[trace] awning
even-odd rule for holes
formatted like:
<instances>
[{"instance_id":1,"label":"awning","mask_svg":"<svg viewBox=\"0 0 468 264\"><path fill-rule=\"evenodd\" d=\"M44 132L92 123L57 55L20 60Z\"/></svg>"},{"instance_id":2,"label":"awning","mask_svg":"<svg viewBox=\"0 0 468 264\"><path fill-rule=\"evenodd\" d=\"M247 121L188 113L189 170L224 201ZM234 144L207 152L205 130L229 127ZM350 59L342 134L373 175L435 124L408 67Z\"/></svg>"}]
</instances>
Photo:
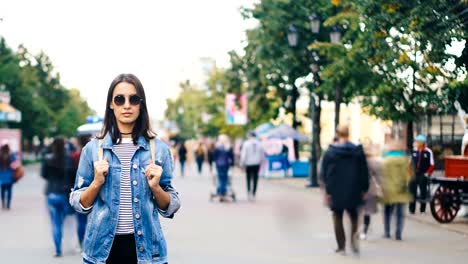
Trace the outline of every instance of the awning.
<instances>
[{"instance_id":1,"label":"awning","mask_svg":"<svg viewBox=\"0 0 468 264\"><path fill-rule=\"evenodd\" d=\"M278 138L280 139L291 138L295 140L302 141L304 142L309 140L310 139L306 136L301 134L296 130L290 126L286 124L282 124L272 129L265 134L268 138Z\"/></svg>"},{"instance_id":2,"label":"awning","mask_svg":"<svg viewBox=\"0 0 468 264\"><path fill-rule=\"evenodd\" d=\"M0 123L1 121L14 122L21 122L22 116L21 117L21 112L19 111L9 104L3 103L0 102Z\"/></svg>"}]
</instances>

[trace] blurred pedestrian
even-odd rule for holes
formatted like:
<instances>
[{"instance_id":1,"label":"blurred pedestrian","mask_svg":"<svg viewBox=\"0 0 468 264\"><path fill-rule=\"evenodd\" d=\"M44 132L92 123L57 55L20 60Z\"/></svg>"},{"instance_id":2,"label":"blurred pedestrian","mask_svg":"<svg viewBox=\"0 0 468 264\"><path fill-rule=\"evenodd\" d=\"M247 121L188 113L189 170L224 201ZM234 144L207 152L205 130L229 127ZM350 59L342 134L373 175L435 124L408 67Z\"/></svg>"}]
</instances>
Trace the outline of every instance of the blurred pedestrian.
<instances>
[{"instance_id":1,"label":"blurred pedestrian","mask_svg":"<svg viewBox=\"0 0 468 264\"><path fill-rule=\"evenodd\" d=\"M2 209L10 210L12 197L12 189L14 181L14 172L16 160L16 156L11 153L9 145L6 143L0 147L0 179L1 191Z\"/></svg>"},{"instance_id":2,"label":"blurred pedestrian","mask_svg":"<svg viewBox=\"0 0 468 264\"><path fill-rule=\"evenodd\" d=\"M73 175L76 176L76 173L78 169L79 161L81 156L82 150L86 144L90 141L90 135L82 135L78 136L78 147L77 145L75 151L71 152L70 157L72 158L73 164L73 168L74 172ZM88 214L82 214L75 212L75 213L77 220L77 233L79 241L80 249L83 250L83 243L86 227Z\"/></svg>"},{"instance_id":3,"label":"blurred pedestrian","mask_svg":"<svg viewBox=\"0 0 468 264\"><path fill-rule=\"evenodd\" d=\"M232 148L229 137L225 135L220 135L218 139L214 153L214 159L216 164L218 177L218 184L217 193L220 197L221 202L227 201L226 199L227 189L229 182L228 173L230 168L234 163L234 156Z\"/></svg>"},{"instance_id":4,"label":"blurred pedestrian","mask_svg":"<svg viewBox=\"0 0 468 264\"><path fill-rule=\"evenodd\" d=\"M202 143L200 141L195 151L195 157L197 165L198 172L200 175L202 174L203 164L205 160L206 156L204 147Z\"/></svg>"},{"instance_id":5,"label":"blurred pedestrian","mask_svg":"<svg viewBox=\"0 0 468 264\"><path fill-rule=\"evenodd\" d=\"M250 201L254 201L256 194L259 175L260 165L264 158L264 151L262 146L259 140L255 136L254 132L248 132L247 136L247 140L243 143L241 151L240 160L240 165L245 168L246 172L247 189L248 199Z\"/></svg>"},{"instance_id":6,"label":"blurred pedestrian","mask_svg":"<svg viewBox=\"0 0 468 264\"><path fill-rule=\"evenodd\" d=\"M379 183L381 180L381 160L379 156L378 150L378 146L373 144L369 144L364 146L369 172L369 190L366 196L365 202L362 208L363 216L363 228L361 234L361 239L367 239L369 229L371 222L371 216L378 212L378 196L381 195L381 187Z\"/></svg>"},{"instance_id":7,"label":"blurred pedestrian","mask_svg":"<svg viewBox=\"0 0 468 264\"><path fill-rule=\"evenodd\" d=\"M384 238L391 238L391 220L394 211L396 216L396 227L395 240L402 240L402 234L403 230L406 204L412 200L412 197L409 191L408 185L412 175L410 163L410 158L405 151L406 147L401 142L393 140L388 146L387 150L384 154L382 164L382 195L381 200L384 205Z\"/></svg>"},{"instance_id":8,"label":"blurred pedestrian","mask_svg":"<svg viewBox=\"0 0 468 264\"><path fill-rule=\"evenodd\" d=\"M71 194L70 201L74 209L81 213L90 213L85 233L83 263L167 263L167 246L161 227L158 212L164 217L172 218L181 206L178 194L171 184L172 174L172 160L169 148L164 142L156 139L150 125L144 89L138 78L131 74L120 74L114 79L109 87L102 133L86 145L81 156L74 188Z\"/></svg>"},{"instance_id":9,"label":"blurred pedestrian","mask_svg":"<svg viewBox=\"0 0 468 264\"><path fill-rule=\"evenodd\" d=\"M369 173L366 160L362 146L355 145L349 141L349 127L341 125L337 127L338 143L330 145L323 158L322 164L321 175L325 189L327 202L333 213L333 218L335 234L338 246L335 253L345 254L346 240L343 224L343 217L344 211L347 211L351 221L351 245L354 253L359 253L358 222L358 207L362 204L369 187Z\"/></svg>"},{"instance_id":10,"label":"blurred pedestrian","mask_svg":"<svg viewBox=\"0 0 468 264\"><path fill-rule=\"evenodd\" d=\"M434 170L434 157L432 151L426 145L426 137L422 135L418 135L415 139L415 147L412 152L412 164L414 172L415 178L411 181L410 186L410 190L413 196L413 201L410 203L409 208L410 213L413 214L416 212L416 200L420 200L420 213L425 213L426 207L426 201L428 194L429 183L429 179L431 175ZM418 194L418 189L419 191L419 197Z\"/></svg>"},{"instance_id":11,"label":"blurred pedestrian","mask_svg":"<svg viewBox=\"0 0 468 264\"><path fill-rule=\"evenodd\" d=\"M51 153L47 154L42 164L41 175L47 182L45 191L48 209L52 227L52 232L55 248L55 257L62 257L62 236L63 224L65 217L70 210L70 206L68 202L70 189L73 187L74 177L73 161L66 151L66 142L64 137L56 137L51 145Z\"/></svg>"},{"instance_id":12,"label":"blurred pedestrian","mask_svg":"<svg viewBox=\"0 0 468 264\"><path fill-rule=\"evenodd\" d=\"M184 177L185 164L187 159L187 149L185 145L185 141L182 141L180 144L178 151L178 156L180 165L181 173L181 177Z\"/></svg>"},{"instance_id":13,"label":"blurred pedestrian","mask_svg":"<svg viewBox=\"0 0 468 264\"><path fill-rule=\"evenodd\" d=\"M214 158L215 145L214 143L210 143L208 149L208 154L207 152L208 157L208 161L210 172L211 173L213 172L213 168Z\"/></svg>"}]
</instances>

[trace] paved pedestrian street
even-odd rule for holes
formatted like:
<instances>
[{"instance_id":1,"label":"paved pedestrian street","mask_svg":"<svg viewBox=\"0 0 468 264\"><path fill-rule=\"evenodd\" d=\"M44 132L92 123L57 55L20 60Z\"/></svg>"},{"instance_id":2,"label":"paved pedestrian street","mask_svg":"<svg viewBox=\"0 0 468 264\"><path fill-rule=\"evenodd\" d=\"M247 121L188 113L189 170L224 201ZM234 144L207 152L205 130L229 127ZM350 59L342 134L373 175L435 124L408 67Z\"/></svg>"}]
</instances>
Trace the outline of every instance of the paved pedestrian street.
<instances>
[{"instance_id":1,"label":"paved pedestrian street","mask_svg":"<svg viewBox=\"0 0 468 264\"><path fill-rule=\"evenodd\" d=\"M335 244L330 211L323 206L322 196L319 191L287 185L280 179L268 180L260 179L257 201L253 203L247 202L244 179L238 169L234 174L233 185L238 197L238 202L234 203L209 202L209 193L214 189L212 179L206 168L202 176L194 172L194 166L191 166L193 173L188 173L186 178L175 177L174 184L181 194L182 206L180 211L173 220L163 220L163 229L166 235L169 251L169 263L174 264L223 264L318 263L466 263L468 259L468 236L439 227L407 219L404 233L403 242L382 239L382 218L380 214L372 218L371 231L368 240L361 243L361 256L355 256L349 252L347 256L334 255ZM53 258L53 245L44 195L44 181L39 177L39 165L26 166L26 175L13 189L12 211L0 211L0 263L80 263L80 256L76 234L76 224L73 217L67 217L65 225L63 246L64 258Z\"/></svg>"}]
</instances>

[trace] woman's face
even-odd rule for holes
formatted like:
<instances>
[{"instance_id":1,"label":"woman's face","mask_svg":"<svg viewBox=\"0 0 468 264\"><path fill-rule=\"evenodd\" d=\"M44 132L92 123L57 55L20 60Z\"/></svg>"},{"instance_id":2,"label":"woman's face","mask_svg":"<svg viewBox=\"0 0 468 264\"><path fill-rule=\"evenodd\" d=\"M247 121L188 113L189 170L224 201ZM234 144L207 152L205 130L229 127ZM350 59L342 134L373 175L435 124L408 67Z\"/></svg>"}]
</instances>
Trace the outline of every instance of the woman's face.
<instances>
[{"instance_id":1,"label":"woman's face","mask_svg":"<svg viewBox=\"0 0 468 264\"><path fill-rule=\"evenodd\" d=\"M139 116L140 110L141 99L138 95L136 89L134 85L126 82L122 82L117 84L113 92L112 101L110 107L114 112L115 117L119 127L122 125L126 126L134 124ZM129 131L120 131L123 132L131 132Z\"/></svg>"}]
</instances>

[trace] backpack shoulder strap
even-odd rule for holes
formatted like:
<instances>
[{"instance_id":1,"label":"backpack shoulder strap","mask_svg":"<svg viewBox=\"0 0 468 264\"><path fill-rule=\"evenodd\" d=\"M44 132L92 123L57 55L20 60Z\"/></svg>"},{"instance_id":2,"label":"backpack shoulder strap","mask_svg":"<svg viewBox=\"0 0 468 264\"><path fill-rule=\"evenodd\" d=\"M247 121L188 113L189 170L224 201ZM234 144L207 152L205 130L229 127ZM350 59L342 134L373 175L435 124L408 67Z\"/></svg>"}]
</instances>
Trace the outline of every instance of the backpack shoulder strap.
<instances>
[{"instance_id":1,"label":"backpack shoulder strap","mask_svg":"<svg viewBox=\"0 0 468 264\"><path fill-rule=\"evenodd\" d=\"M150 139L150 145L151 159L154 164L155 161L155 156L156 144L155 140L157 139L154 138L152 139Z\"/></svg>"},{"instance_id":2,"label":"backpack shoulder strap","mask_svg":"<svg viewBox=\"0 0 468 264\"><path fill-rule=\"evenodd\" d=\"M102 160L103 158L103 150L102 145L103 141L104 140L100 139L98 141L98 161Z\"/></svg>"}]
</instances>

